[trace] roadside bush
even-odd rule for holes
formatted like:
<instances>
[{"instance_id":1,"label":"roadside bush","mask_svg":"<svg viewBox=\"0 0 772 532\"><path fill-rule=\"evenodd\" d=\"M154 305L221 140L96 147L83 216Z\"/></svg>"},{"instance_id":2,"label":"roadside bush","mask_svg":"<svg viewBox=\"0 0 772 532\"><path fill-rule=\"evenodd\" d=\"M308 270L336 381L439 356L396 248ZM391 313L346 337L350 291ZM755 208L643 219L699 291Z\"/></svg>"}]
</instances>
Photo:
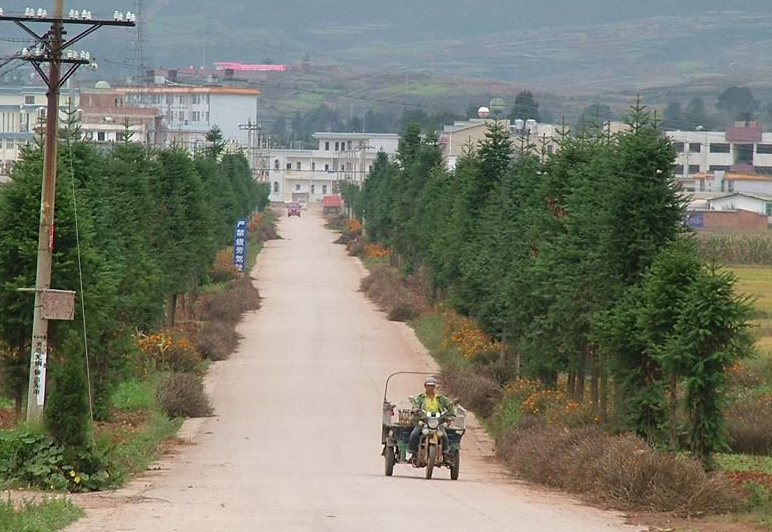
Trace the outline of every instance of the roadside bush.
<instances>
[{"instance_id":1,"label":"roadside bush","mask_svg":"<svg viewBox=\"0 0 772 532\"><path fill-rule=\"evenodd\" d=\"M351 256L362 257L365 255L366 243L361 239L357 239L357 240L350 242L347 246L348 255Z\"/></svg>"},{"instance_id":2,"label":"roadside bush","mask_svg":"<svg viewBox=\"0 0 772 532\"><path fill-rule=\"evenodd\" d=\"M411 299L405 299L394 302L392 307L388 310L387 317L390 321L404 322L416 319L421 313L421 309L415 301Z\"/></svg>"},{"instance_id":3,"label":"roadside bush","mask_svg":"<svg viewBox=\"0 0 772 532\"><path fill-rule=\"evenodd\" d=\"M500 401L502 394L501 388L496 380L489 376L484 375L472 368L450 367L442 370L442 381L447 390L457 397L462 405L472 410L477 414L486 418L491 415L496 404Z\"/></svg>"},{"instance_id":4,"label":"roadside bush","mask_svg":"<svg viewBox=\"0 0 772 532\"><path fill-rule=\"evenodd\" d=\"M361 281L360 288L380 309L386 312L389 319L393 321L405 321L417 318L427 307L426 303L416 294L405 287L403 277L393 268L384 264L378 264L373 266L369 275Z\"/></svg>"},{"instance_id":5,"label":"roadside bush","mask_svg":"<svg viewBox=\"0 0 772 532\"><path fill-rule=\"evenodd\" d=\"M157 400L160 407L166 414L173 418L178 417L204 417L212 415L212 407L205 393L202 380L193 373L171 373L160 382L157 392Z\"/></svg>"},{"instance_id":6,"label":"roadside bush","mask_svg":"<svg viewBox=\"0 0 772 532\"><path fill-rule=\"evenodd\" d=\"M219 294L208 294L200 298L197 304L197 316L199 320L211 322L219 321L235 326L240 320L243 312L260 309L260 295L249 276L240 276L229 284L225 291Z\"/></svg>"},{"instance_id":7,"label":"roadside bush","mask_svg":"<svg viewBox=\"0 0 772 532\"><path fill-rule=\"evenodd\" d=\"M498 453L517 474L527 480L577 493L622 510L647 510L687 514L724 512L737 507L739 503L737 494L723 475L706 473L699 462L687 457L655 451L637 436L629 435L612 436L603 432L599 427L589 426L573 429L547 424L531 416L527 416L516 423L499 442Z\"/></svg>"},{"instance_id":8,"label":"roadside bush","mask_svg":"<svg viewBox=\"0 0 772 532\"><path fill-rule=\"evenodd\" d=\"M219 361L227 359L236 348L239 342L240 336L230 324L220 321L205 322L202 327L198 330L194 338L194 343L196 348L203 357L212 361Z\"/></svg>"},{"instance_id":9,"label":"roadside bush","mask_svg":"<svg viewBox=\"0 0 772 532\"><path fill-rule=\"evenodd\" d=\"M139 374L145 376L152 370L184 372L191 372L197 370L202 359L192 342L180 331L171 329L147 335L139 334L136 341L140 352L136 354L135 367Z\"/></svg>"},{"instance_id":10,"label":"roadside bush","mask_svg":"<svg viewBox=\"0 0 772 532\"><path fill-rule=\"evenodd\" d=\"M745 393L728 407L726 414L726 419L731 439L731 447L733 452L745 454L766 455L772 453L772 394L759 394Z\"/></svg>"},{"instance_id":11,"label":"roadside bush","mask_svg":"<svg viewBox=\"0 0 772 532\"><path fill-rule=\"evenodd\" d=\"M219 250L216 255L214 263L210 269L210 278L214 283L227 282L235 279L238 275L238 271L233 264L233 256L226 250Z\"/></svg>"}]
</instances>

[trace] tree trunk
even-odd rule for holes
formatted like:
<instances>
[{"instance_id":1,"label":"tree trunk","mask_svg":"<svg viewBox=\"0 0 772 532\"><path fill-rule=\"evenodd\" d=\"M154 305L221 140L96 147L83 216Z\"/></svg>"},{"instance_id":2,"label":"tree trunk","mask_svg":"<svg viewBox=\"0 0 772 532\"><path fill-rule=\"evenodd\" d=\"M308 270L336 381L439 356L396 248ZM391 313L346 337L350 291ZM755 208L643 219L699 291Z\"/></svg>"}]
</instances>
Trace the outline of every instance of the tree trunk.
<instances>
[{"instance_id":1,"label":"tree trunk","mask_svg":"<svg viewBox=\"0 0 772 532\"><path fill-rule=\"evenodd\" d=\"M597 413L599 408L600 398L600 366L597 357L596 349L594 347L590 349L591 373L591 389L593 405L593 409Z\"/></svg>"},{"instance_id":2,"label":"tree trunk","mask_svg":"<svg viewBox=\"0 0 772 532\"><path fill-rule=\"evenodd\" d=\"M167 313L167 323L169 327L174 327L176 322L176 317L177 301L178 295L175 293L170 296L168 312Z\"/></svg>"},{"instance_id":3,"label":"tree trunk","mask_svg":"<svg viewBox=\"0 0 772 532\"><path fill-rule=\"evenodd\" d=\"M608 382L608 373L601 367L599 368L600 378L600 416L603 423L608 422L608 401L609 397ZM600 361L599 362L599 366L601 366Z\"/></svg>"},{"instance_id":4,"label":"tree trunk","mask_svg":"<svg viewBox=\"0 0 772 532\"><path fill-rule=\"evenodd\" d=\"M569 370L568 375L566 389L566 396L573 398L575 391L576 374L573 370Z\"/></svg>"},{"instance_id":5,"label":"tree trunk","mask_svg":"<svg viewBox=\"0 0 772 532\"><path fill-rule=\"evenodd\" d=\"M671 450L675 451L678 447L677 420L677 385L678 387L677 378L675 375L671 375L669 379L670 381L669 385L670 389L669 400L669 408L670 412L669 417L669 435Z\"/></svg>"},{"instance_id":6,"label":"tree trunk","mask_svg":"<svg viewBox=\"0 0 772 532\"><path fill-rule=\"evenodd\" d=\"M586 363L587 365L586 348L580 351L580 358L577 373L577 379L575 385L575 393L573 397L576 401L582 402L584 398L584 392L586 376Z\"/></svg>"}]
</instances>

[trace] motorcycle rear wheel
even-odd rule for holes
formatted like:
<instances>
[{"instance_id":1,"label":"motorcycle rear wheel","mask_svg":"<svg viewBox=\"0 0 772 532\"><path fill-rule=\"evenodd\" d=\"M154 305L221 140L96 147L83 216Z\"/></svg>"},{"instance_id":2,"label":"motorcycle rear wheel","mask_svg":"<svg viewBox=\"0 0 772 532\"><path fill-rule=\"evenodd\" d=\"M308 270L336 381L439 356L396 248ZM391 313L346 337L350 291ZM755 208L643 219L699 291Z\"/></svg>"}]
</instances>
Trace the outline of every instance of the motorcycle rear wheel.
<instances>
[{"instance_id":1,"label":"motorcycle rear wheel","mask_svg":"<svg viewBox=\"0 0 772 532\"><path fill-rule=\"evenodd\" d=\"M395 462L395 452L393 447L386 447L384 454L385 464L385 475L391 477L393 473Z\"/></svg>"},{"instance_id":2,"label":"motorcycle rear wheel","mask_svg":"<svg viewBox=\"0 0 772 532\"><path fill-rule=\"evenodd\" d=\"M426 469L426 479L430 480L432 478L433 470L435 466L436 462L436 457L437 449L435 445L431 445L428 449L428 457Z\"/></svg>"}]
</instances>

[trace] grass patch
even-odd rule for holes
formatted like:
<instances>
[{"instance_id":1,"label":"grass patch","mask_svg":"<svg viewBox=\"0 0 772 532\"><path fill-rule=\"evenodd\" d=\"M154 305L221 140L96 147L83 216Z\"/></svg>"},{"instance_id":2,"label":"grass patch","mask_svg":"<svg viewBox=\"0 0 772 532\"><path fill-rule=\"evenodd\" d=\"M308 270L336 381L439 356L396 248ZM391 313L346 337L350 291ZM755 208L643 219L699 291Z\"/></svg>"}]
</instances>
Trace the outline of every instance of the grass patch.
<instances>
[{"instance_id":1,"label":"grass patch","mask_svg":"<svg viewBox=\"0 0 772 532\"><path fill-rule=\"evenodd\" d=\"M127 479L145 471L150 464L161 455L161 443L175 436L182 424L183 419L171 419L155 410L150 412L149 416L138 432L129 435L118 445L114 445L109 455L120 472L123 479Z\"/></svg>"},{"instance_id":2,"label":"grass patch","mask_svg":"<svg viewBox=\"0 0 772 532\"><path fill-rule=\"evenodd\" d=\"M136 379L132 379L118 384L112 395L111 400L112 406L118 410L149 410L155 407L155 399L156 379L148 379L141 381Z\"/></svg>"},{"instance_id":3,"label":"grass patch","mask_svg":"<svg viewBox=\"0 0 772 532\"><path fill-rule=\"evenodd\" d=\"M0 408L14 408L14 403L12 400L2 397L0 397Z\"/></svg>"},{"instance_id":4,"label":"grass patch","mask_svg":"<svg viewBox=\"0 0 772 532\"><path fill-rule=\"evenodd\" d=\"M63 528L81 517L84 513L82 509L76 506L67 499L59 498L55 499L46 499L41 502L25 501L20 504L14 504L7 500L0 502L0 532L52 532Z\"/></svg>"},{"instance_id":5,"label":"grass patch","mask_svg":"<svg viewBox=\"0 0 772 532\"><path fill-rule=\"evenodd\" d=\"M415 320L411 321L410 324L415 331L418 338L441 367L445 368L450 366L465 367L471 367L472 363L466 359L454 348L445 346L443 340L443 332L445 325L445 321L440 312L434 311L425 313Z\"/></svg>"},{"instance_id":6,"label":"grass patch","mask_svg":"<svg viewBox=\"0 0 772 532\"><path fill-rule=\"evenodd\" d=\"M760 456L736 454L717 454L714 456L716 465L720 470L728 472L759 472L772 474L772 456Z\"/></svg>"}]
</instances>

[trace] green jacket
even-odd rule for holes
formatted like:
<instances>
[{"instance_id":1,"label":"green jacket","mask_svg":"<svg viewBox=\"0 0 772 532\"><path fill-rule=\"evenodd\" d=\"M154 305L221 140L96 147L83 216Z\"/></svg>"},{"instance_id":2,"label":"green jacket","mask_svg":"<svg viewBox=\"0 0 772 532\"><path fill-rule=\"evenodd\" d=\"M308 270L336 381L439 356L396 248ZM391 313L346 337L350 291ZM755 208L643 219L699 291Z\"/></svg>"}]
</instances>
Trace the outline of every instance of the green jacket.
<instances>
[{"instance_id":1,"label":"green jacket","mask_svg":"<svg viewBox=\"0 0 772 532\"><path fill-rule=\"evenodd\" d=\"M446 396L438 392L436 395L442 413L448 413L452 416L457 415L452 401ZM426 394L421 392L415 399L414 406L419 409L426 410Z\"/></svg>"}]
</instances>

